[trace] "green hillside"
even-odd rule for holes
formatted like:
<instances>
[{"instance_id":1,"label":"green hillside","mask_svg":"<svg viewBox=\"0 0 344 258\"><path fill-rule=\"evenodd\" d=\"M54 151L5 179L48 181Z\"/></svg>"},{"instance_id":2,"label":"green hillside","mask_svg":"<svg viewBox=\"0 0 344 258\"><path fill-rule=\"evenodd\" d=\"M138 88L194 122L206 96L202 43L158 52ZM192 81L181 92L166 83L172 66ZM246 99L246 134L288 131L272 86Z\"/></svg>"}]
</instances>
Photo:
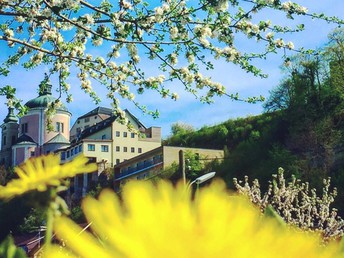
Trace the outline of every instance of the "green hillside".
<instances>
[{"instance_id":1,"label":"green hillside","mask_svg":"<svg viewBox=\"0 0 344 258\"><path fill-rule=\"evenodd\" d=\"M315 55L298 55L288 60L288 66L284 67L285 77L274 89L264 105L266 113L256 116L231 120L212 126L206 126L196 131L184 124L175 124L172 129L172 135L165 140L165 145L225 149L226 156L223 162L216 167L217 173L232 187L232 177L244 179L244 175L248 175L250 179L258 178L263 188L267 186L272 174L276 173L279 167L283 167L288 178L293 174L303 181L307 181L321 192L322 180L331 176L332 186L338 187L338 196L335 204L344 212L344 149L343 142L344 122L344 43L343 31L335 31L330 36L330 43Z\"/></svg>"}]
</instances>

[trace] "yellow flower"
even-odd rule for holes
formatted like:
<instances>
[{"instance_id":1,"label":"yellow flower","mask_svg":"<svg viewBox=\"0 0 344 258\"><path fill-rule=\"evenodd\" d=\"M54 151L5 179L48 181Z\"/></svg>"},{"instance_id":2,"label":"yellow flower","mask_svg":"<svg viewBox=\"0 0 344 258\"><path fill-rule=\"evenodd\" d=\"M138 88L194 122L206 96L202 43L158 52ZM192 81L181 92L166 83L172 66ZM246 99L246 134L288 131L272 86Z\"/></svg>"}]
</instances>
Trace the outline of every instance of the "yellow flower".
<instances>
[{"instance_id":1,"label":"yellow flower","mask_svg":"<svg viewBox=\"0 0 344 258\"><path fill-rule=\"evenodd\" d=\"M165 182L160 182L155 186L148 182L131 182L124 188L122 201L112 191L108 190L102 191L98 200L88 197L83 201L83 209L88 221L92 222L91 227L95 237L90 233L85 231L81 233L82 229L66 217L58 218L54 226L57 237L78 257L131 257L135 258L176 257L262 257L266 258L273 257L339 257L337 250L337 245L320 246L318 237L312 234L280 226L272 219L261 216L260 212L245 199L235 196L230 196L225 190L221 182L201 190L197 194L195 200L191 200L190 195L182 186L174 187ZM48 249L44 257L51 257ZM62 252L60 256L55 253L55 257L64 257Z\"/></svg>"},{"instance_id":2,"label":"yellow flower","mask_svg":"<svg viewBox=\"0 0 344 258\"><path fill-rule=\"evenodd\" d=\"M15 167L15 171L19 178L11 180L6 186L0 186L0 199L10 199L16 196L21 195L31 190L44 191L46 190L48 186L60 186L63 180L64 179L75 176L76 174L85 173L96 171L97 167L96 164L87 164L88 160L87 158L81 155L75 158L73 161L60 165L60 159L58 155L49 154L50 155L29 159L21 166Z\"/></svg>"}]
</instances>

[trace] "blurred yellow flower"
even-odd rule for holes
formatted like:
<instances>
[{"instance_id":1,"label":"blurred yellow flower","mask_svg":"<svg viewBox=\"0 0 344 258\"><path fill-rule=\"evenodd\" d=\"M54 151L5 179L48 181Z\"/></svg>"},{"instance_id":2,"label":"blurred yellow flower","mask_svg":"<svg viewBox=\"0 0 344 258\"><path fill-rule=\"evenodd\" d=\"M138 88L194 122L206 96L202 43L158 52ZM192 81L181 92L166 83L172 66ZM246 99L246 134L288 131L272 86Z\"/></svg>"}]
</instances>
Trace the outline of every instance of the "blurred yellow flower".
<instances>
[{"instance_id":1,"label":"blurred yellow flower","mask_svg":"<svg viewBox=\"0 0 344 258\"><path fill-rule=\"evenodd\" d=\"M89 232L80 233L82 229L66 217L58 218L54 226L57 237L65 243L68 250L73 252L77 257L133 257L137 258L174 257L260 257L264 258L275 257L340 257L337 244L331 244L325 247L321 246L319 238L314 234L280 226L272 219L261 216L260 212L245 199L235 196L230 196L226 191L222 183L213 184L197 193L195 200L191 200L190 195L183 186L173 187L170 183L160 182L155 186L148 182L129 182L123 192L122 201L110 190L103 190L98 200L88 197L83 201L83 209L88 220L92 223L91 227L95 237ZM54 257L64 257L62 251L60 254L54 253ZM44 257L52 257L48 249Z\"/></svg>"},{"instance_id":2,"label":"blurred yellow flower","mask_svg":"<svg viewBox=\"0 0 344 258\"><path fill-rule=\"evenodd\" d=\"M51 154L50 155L29 159L22 165L15 167L15 171L19 178L11 180L6 186L0 186L0 199L10 199L16 196L21 195L31 190L44 191L46 190L48 186L61 186L62 180L80 173L86 173L96 171L97 167L96 164L87 164L88 160L87 158L81 155L77 157L72 161L61 165L60 162L60 156Z\"/></svg>"}]
</instances>

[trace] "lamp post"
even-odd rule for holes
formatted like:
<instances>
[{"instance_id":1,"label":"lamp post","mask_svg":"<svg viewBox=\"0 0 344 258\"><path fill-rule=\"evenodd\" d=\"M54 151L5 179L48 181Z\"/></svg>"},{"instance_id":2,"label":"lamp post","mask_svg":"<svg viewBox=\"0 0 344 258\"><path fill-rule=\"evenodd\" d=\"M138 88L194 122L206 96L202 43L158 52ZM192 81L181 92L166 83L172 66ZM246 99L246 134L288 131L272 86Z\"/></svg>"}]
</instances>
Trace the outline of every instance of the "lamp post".
<instances>
[{"instance_id":1,"label":"lamp post","mask_svg":"<svg viewBox=\"0 0 344 258\"><path fill-rule=\"evenodd\" d=\"M199 185L204 182L214 177L216 173L217 172L210 172L208 173L203 175L197 178L188 185L187 189L189 189L194 183L197 184L197 190L199 186Z\"/></svg>"}]
</instances>

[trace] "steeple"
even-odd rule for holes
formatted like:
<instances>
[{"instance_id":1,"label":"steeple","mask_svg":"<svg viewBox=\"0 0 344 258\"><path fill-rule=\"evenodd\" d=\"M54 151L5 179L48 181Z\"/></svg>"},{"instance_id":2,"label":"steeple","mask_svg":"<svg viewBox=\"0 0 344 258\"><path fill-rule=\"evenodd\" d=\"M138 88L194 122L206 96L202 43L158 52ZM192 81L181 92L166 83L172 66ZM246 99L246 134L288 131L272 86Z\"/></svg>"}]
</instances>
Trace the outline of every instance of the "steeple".
<instances>
[{"instance_id":1,"label":"steeple","mask_svg":"<svg viewBox=\"0 0 344 258\"><path fill-rule=\"evenodd\" d=\"M47 74L45 72L45 77L43 81L39 84L39 96L47 95L51 95L53 93L51 92L52 86L50 80Z\"/></svg>"},{"instance_id":2,"label":"steeple","mask_svg":"<svg viewBox=\"0 0 344 258\"><path fill-rule=\"evenodd\" d=\"M12 166L12 147L15 143L17 139L18 135L18 120L14 113L14 109L13 107L9 107L8 109L8 113L5 119L3 120L4 122L1 126L0 124L1 132L1 139L0 160L0 164L5 166L6 168Z\"/></svg>"},{"instance_id":3,"label":"steeple","mask_svg":"<svg viewBox=\"0 0 344 258\"><path fill-rule=\"evenodd\" d=\"M14 114L14 109L13 107L9 107L8 109L8 113L4 120L4 123L12 122L17 123L18 121L17 117Z\"/></svg>"}]
</instances>

